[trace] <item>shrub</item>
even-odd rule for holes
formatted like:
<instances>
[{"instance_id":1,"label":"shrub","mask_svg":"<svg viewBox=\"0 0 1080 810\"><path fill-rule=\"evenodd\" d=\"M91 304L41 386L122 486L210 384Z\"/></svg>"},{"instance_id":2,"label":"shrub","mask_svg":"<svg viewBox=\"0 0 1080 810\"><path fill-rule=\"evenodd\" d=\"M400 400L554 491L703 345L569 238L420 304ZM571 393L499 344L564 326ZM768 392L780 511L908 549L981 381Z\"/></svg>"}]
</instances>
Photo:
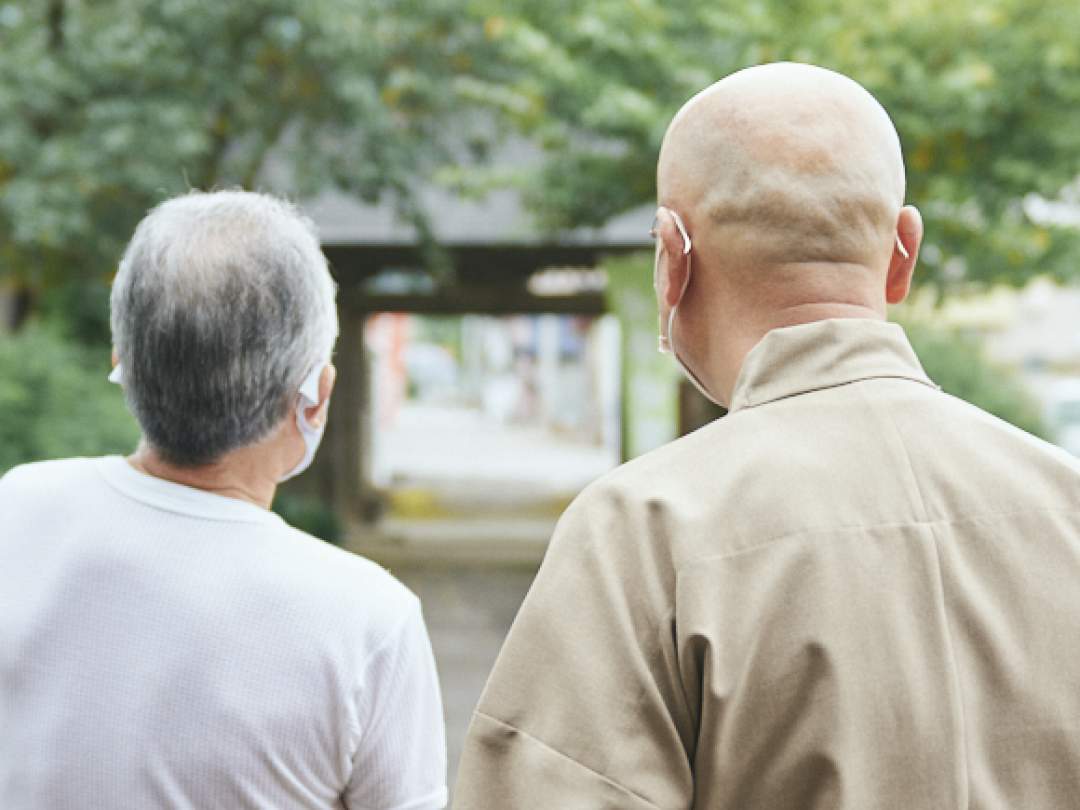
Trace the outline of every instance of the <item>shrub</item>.
<instances>
[{"instance_id":1,"label":"shrub","mask_svg":"<svg viewBox=\"0 0 1080 810\"><path fill-rule=\"evenodd\" d=\"M987 357L976 339L954 330L935 326L919 320L902 323L928 375L948 393L963 399L1036 436L1047 438L1048 432L1039 405L1024 387L1017 373L992 361Z\"/></svg>"},{"instance_id":2,"label":"shrub","mask_svg":"<svg viewBox=\"0 0 1080 810\"><path fill-rule=\"evenodd\" d=\"M44 325L31 324L13 336L0 336L0 474L18 464L50 458L128 453L135 447L139 436L138 426L126 409L120 388L105 381L110 367L108 347L93 350L65 341Z\"/></svg>"},{"instance_id":3,"label":"shrub","mask_svg":"<svg viewBox=\"0 0 1080 810\"><path fill-rule=\"evenodd\" d=\"M275 498L273 508L285 521L296 528L334 544L340 544L343 536L342 523L338 515L318 498L284 491Z\"/></svg>"}]
</instances>

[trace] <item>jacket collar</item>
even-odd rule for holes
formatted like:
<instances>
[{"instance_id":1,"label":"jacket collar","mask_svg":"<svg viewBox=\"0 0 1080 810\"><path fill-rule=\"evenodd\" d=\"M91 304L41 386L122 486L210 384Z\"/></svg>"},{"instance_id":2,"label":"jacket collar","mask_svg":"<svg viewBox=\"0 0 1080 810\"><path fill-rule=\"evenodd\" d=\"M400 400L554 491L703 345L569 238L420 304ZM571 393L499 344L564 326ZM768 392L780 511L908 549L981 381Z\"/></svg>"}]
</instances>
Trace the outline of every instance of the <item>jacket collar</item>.
<instances>
[{"instance_id":1,"label":"jacket collar","mask_svg":"<svg viewBox=\"0 0 1080 810\"><path fill-rule=\"evenodd\" d=\"M877 378L894 378L907 379L937 388L924 371L902 328L896 324L869 319L850 318L825 320L772 330L749 352L743 363L732 395L730 411L753 407L780 399L862 380Z\"/></svg>"}]
</instances>

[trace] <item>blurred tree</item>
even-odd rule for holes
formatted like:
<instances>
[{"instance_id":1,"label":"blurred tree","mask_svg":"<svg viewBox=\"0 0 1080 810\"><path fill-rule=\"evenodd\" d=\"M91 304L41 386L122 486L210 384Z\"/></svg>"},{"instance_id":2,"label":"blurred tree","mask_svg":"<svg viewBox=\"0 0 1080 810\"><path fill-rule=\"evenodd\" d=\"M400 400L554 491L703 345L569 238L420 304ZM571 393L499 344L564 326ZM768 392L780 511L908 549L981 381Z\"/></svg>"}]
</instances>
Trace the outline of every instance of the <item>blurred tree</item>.
<instances>
[{"instance_id":1,"label":"blurred tree","mask_svg":"<svg viewBox=\"0 0 1080 810\"><path fill-rule=\"evenodd\" d=\"M1071 279L1080 265L1080 239L1076 231L1034 222L1026 213L1025 199L1033 193L1052 199L1080 175L1080 3L1070 0L1033 3L1026 0L922 0L886 5L858 0L755 0L748 2L633 0L547 0L476 0L469 6L486 16L485 33L503 52L496 71L484 81L472 80L473 92L546 147L548 159L540 168L519 170L516 180L548 226L598 225L613 215L654 199L654 162L668 120L689 96L731 71L760 62L790 60L817 63L851 75L870 89L892 114L903 140L909 173L908 199L924 210L928 236L920 278L946 287L957 282L1021 282L1040 272Z\"/></svg>"},{"instance_id":2,"label":"blurred tree","mask_svg":"<svg viewBox=\"0 0 1080 810\"><path fill-rule=\"evenodd\" d=\"M38 303L63 309L64 320L80 338L107 337L101 295L124 243L148 206L186 189L231 186L284 188L298 196L335 186L370 201L391 194L401 213L423 231L425 222L410 193L416 179L449 155L447 119L456 117L454 146L468 140L455 76L468 72L488 47L480 25L463 16L458 0L247 0L239 4L201 0L0 0L0 281L19 289L18 319ZM40 294L62 282L59 302Z\"/></svg>"},{"instance_id":3,"label":"blurred tree","mask_svg":"<svg viewBox=\"0 0 1080 810\"><path fill-rule=\"evenodd\" d=\"M1015 369L1004 367L988 358L979 341L956 330L934 325L925 321L900 319L902 324L929 377L942 387L945 392L972 403L1028 432L1045 439L1050 436L1040 405L1027 390Z\"/></svg>"},{"instance_id":4,"label":"blurred tree","mask_svg":"<svg viewBox=\"0 0 1080 810\"><path fill-rule=\"evenodd\" d=\"M301 196L332 186L369 200L389 194L424 238L428 231L413 190L435 175L477 192L492 183L515 182L548 229L594 224L654 198L654 159L668 119L689 95L740 66L780 59L811 61L847 72L867 85L894 114L909 158L909 198L924 210L929 230L922 277L941 284L1002 280L1017 283L1038 272L1069 278L1080 263L1078 233L1031 221L1023 201L1032 192L1052 199L1080 173L1080 4L1067 0L915 0L886 8L860 0L756 0L749 2L630 0L283 0L0 0L0 281L19 290L10 318L20 319L36 305L59 310L70 330L85 339L105 337L103 290L124 241L149 205L189 187L266 186ZM542 165L474 170L497 130L523 133L546 150Z\"/></svg>"}]
</instances>

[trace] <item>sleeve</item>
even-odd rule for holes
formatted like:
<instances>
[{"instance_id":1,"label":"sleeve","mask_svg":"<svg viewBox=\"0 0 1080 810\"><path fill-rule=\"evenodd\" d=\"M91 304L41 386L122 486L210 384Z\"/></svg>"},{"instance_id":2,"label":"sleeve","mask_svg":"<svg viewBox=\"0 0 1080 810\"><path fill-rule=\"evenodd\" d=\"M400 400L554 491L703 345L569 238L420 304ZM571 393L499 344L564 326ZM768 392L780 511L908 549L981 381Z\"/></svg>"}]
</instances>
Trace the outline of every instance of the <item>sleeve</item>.
<instances>
[{"instance_id":1,"label":"sleeve","mask_svg":"<svg viewBox=\"0 0 1080 810\"><path fill-rule=\"evenodd\" d=\"M414 599L410 614L368 661L358 705L361 735L345 797L348 810L439 810L447 804L445 727L436 665L418 601Z\"/></svg>"},{"instance_id":2,"label":"sleeve","mask_svg":"<svg viewBox=\"0 0 1080 810\"><path fill-rule=\"evenodd\" d=\"M674 570L660 519L650 518L648 505L615 492L593 489L579 497L560 521L542 567L512 627L469 727L455 788L455 810L519 810L542 808L589 808L593 810L650 810L689 807L693 799L692 756L695 732L676 661L673 622Z\"/></svg>"}]
</instances>

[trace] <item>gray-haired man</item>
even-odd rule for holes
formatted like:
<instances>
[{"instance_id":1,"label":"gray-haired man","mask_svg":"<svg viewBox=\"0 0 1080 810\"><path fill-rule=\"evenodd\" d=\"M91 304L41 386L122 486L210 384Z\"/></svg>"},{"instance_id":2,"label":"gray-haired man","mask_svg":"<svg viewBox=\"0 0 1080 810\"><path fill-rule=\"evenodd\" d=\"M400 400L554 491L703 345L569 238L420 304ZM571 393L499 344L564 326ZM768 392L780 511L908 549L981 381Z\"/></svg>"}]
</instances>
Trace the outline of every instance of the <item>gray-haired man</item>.
<instances>
[{"instance_id":1,"label":"gray-haired man","mask_svg":"<svg viewBox=\"0 0 1080 810\"><path fill-rule=\"evenodd\" d=\"M382 569L294 530L268 510L277 483L305 469L318 445L335 376L330 357L337 330L333 283L309 222L282 200L243 191L181 196L158 207L139 225L122 261L111 295L116 371L145 438L133 456L48 462L17 468L0 480L0 802L5 810L50 807L408 808L416 810L445 807L445 743L438 683L418 600Z\"/></svg>"}]
</instances>

